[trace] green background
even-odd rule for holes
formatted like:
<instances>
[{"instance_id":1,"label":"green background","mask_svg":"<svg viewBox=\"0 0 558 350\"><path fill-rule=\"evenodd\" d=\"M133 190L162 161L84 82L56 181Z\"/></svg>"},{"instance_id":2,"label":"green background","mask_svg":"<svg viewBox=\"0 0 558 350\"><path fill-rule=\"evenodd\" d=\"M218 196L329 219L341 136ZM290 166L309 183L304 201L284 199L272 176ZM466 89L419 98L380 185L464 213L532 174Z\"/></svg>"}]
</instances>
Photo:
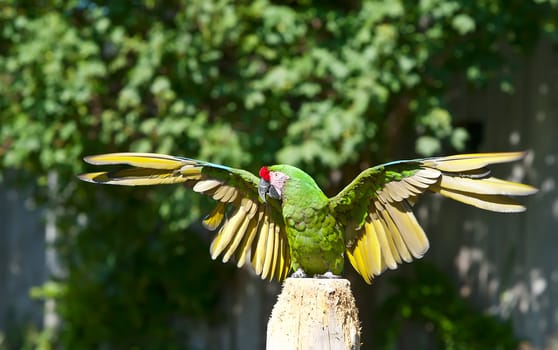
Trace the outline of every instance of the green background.
<instances>
[{"instance_id":1,"label":"green background","mask_svg":"<svg viewBox=\"0 0 558 350\"><path fill-rule=\"evenodd\" d=\"M464 78L466 89L476 90L496 81L504 92L514 91L509 79L511 58L529 53L543 34L555 39L558 2L553 0L467 1L433 0L411 1L238 1L210 0L140 1L6 1L0 2L0 167L4 184L30 186L37 202L55 212L60 235L56 245L67 273L32 291L34 297L55 300L64 326L49 334L23 330L11 334L11 347L114 348L178 349L183 347L183 331L172 321L184 317L217 323L222 289L230 283L236 271L232 266L212 262L207 252L211 234L200 229L199 220L208 210L210 201L179 186L148 188L95 187L76 181L75 175L86 170L81 159L85 155L118 151L158 152L185 156L255 171L263 164L288 163L301 167L314 176L327 194L334 194L364 168L390 159L478 150L473 131L465 126L456 126L444 92L455 81ZM467 348L474 348L465 340L455 340ZM513 341L513 336L505 332L501 339ZM399 295L402 301L418 297ZM450 298L449 304L462 302Z\"/></svg>"}]
</instances>

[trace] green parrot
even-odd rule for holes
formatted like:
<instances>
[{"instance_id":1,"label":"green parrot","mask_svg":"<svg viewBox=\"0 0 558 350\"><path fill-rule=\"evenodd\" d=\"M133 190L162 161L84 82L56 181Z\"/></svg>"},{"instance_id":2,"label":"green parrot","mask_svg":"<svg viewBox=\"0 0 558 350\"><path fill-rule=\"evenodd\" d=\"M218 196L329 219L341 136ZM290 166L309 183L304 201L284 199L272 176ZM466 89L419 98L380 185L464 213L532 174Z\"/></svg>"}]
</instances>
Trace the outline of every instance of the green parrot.
<instances>
[{"instance_id":1,"label":"green parrot","mask_svg":"<svg viewBox=\"0 0 558 350\"><path fill-rule=\"evenodd\" d=\"M479 208L499 212L522 212L526 208L507 196L523 196L535 193L537 189L531 186L491 177L487 165L518 160L524 156L524 152L485 153L396 161L372 167L363 171L338 194L330 198L325 195L311 176L296 167L282 164L262 167L258 177L247 171L193 159L150 153L117 153L89 156L83 159L92 165L124 165L116 170L81 174L79 178L87 182L132 186L183 183L194 191L211 197L219 203L203 221L205 228L218 231L210 247L212 260L221 256L224 263L234 258L238 267L251 263L256 273L263 279L283 280L293 270L293 277L317 276L336 277L342 274L345 254L352 265L367 283L387 269L396 269L398 264L422 257L429 248L429 240L412 212L412 207L420 194L430 191Z\"/></svg>"}]
</instances>

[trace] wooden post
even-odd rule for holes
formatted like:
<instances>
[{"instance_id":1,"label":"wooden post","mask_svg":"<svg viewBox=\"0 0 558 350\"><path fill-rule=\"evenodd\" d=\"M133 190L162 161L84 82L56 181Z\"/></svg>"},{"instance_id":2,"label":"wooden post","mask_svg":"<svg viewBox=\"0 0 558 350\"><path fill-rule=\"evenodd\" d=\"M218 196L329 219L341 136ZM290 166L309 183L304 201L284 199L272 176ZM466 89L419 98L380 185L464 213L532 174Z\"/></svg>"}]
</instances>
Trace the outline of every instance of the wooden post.
<instances>
[{"instance_id":1,"label":"wooden post","mask_svg":"<svg viewBox=\"0 0 558 350\"><path fill-rule=\"evenodd\" d=\"M354 298L351 291L349 281L344 279L292 278L288 278L283 285L283 289L273 309L267 330L267 350L309 350L313 349L358 350L360 346L360 324Z\"/></svg>"}]
</instances>

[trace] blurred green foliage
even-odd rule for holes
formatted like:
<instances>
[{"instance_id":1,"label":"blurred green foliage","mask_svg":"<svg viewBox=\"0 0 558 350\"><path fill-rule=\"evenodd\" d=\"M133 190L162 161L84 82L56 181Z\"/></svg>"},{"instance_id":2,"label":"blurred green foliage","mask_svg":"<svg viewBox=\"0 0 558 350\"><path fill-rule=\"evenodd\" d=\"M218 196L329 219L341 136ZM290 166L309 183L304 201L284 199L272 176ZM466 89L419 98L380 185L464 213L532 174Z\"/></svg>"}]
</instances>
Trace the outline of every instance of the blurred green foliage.
<instances>
[{"instance_id":1,"label":"blurred green foliage","mask_svg":"<svg viewBox=\"0 0 558 350\"><path fill-rule=\"evenodd\" d=\"M395 291L381 305L377 316L382 322L385 332L378 332L377 349L396 349L403 331L411 326L420 329L432 339L425 339L423 344L415 340L415 349L476 350L500 350L519 349L520 341L514 334L512 325L508 322L502 322L489 315L483 314L476 310L463 299L457 292L452 281L441 271L428 263L419 260L411 265L414 273L406 277L391 278Z\"/></svg>"},{"instance_id":2,"label":"blurred green foliage","mask_svg":"<svg viewBox=\"0 0 558 350\"><path fill-rule=\"evenodd\" d=\"M328 193L334 192L364 167L393 157L401 147L415 147L417 153L431 156L444 148L463 149L467 140L467 131L454 127L444 92L454 79L466 78L470 88L482 87L486 82L501 78L508 90L509 57L530 50L542 32L555 33L557 0L454 1L450 0L300 1L243 0L105 1L28 1L6 0L0 3L0 169L18 172L14 182L33 184L37 199L56 214L60 236L57 246L67 271L64 276L32 294L56 300L64 325L54 340L68 348L127 348L140 344L147 348L167 348L180 336L171 324L182 317L213 317L220 286L228 281L230 269L211 262L206 252L210 236L193 224L205 213L208 202L178 186L153 189L105 188L76 182L75 175L83 171L82 155L117 151L148 151L181 155L253 170L264 164L282 162L301 166L314 175Z\"/></svg>"}]
</instances>

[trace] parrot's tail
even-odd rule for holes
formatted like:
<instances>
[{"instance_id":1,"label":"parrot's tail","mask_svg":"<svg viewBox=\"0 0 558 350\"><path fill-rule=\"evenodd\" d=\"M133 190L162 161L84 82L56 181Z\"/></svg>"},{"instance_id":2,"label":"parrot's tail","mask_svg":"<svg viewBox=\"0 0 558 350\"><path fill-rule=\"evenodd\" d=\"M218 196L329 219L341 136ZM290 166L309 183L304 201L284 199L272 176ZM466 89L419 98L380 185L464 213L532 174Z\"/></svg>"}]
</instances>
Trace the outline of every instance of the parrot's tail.
<instances>
[{"instance_id":1,"label":"parrot's tail","mask_svg":"<svg viewBox=\"0 0 558 350\"><path fill-rule=\"evenodd\" d=\"M81 179L88 182L131 186L148 185L181 183L186 181L200 179L203 165L192 159L164 155L151 153L112 153L85 157L84 160L88 163L95 165L123 165L128 167L117 169L112 171L88 173L77 176Z\"/></svg>"},{"instance_id":2,"label":"parrot's tail","mask_svg":"<svg viewBox=\"0 0 558 350\"><path fill-rule=\"evenodd\" d=\"M441 172L440 180L431 186L430 190L463 203L483 209L499 212L523 212L526 208L508 196L526 196L539 191L532 186L500 179L490 176L490 170L486 167L491 164L509 162L519 160L525 156L525 152L508 152L506 153L490 153L466 154L444 157L424 159L421 163L422 167L437 170Z\"/></svg>"}]
</instances>

